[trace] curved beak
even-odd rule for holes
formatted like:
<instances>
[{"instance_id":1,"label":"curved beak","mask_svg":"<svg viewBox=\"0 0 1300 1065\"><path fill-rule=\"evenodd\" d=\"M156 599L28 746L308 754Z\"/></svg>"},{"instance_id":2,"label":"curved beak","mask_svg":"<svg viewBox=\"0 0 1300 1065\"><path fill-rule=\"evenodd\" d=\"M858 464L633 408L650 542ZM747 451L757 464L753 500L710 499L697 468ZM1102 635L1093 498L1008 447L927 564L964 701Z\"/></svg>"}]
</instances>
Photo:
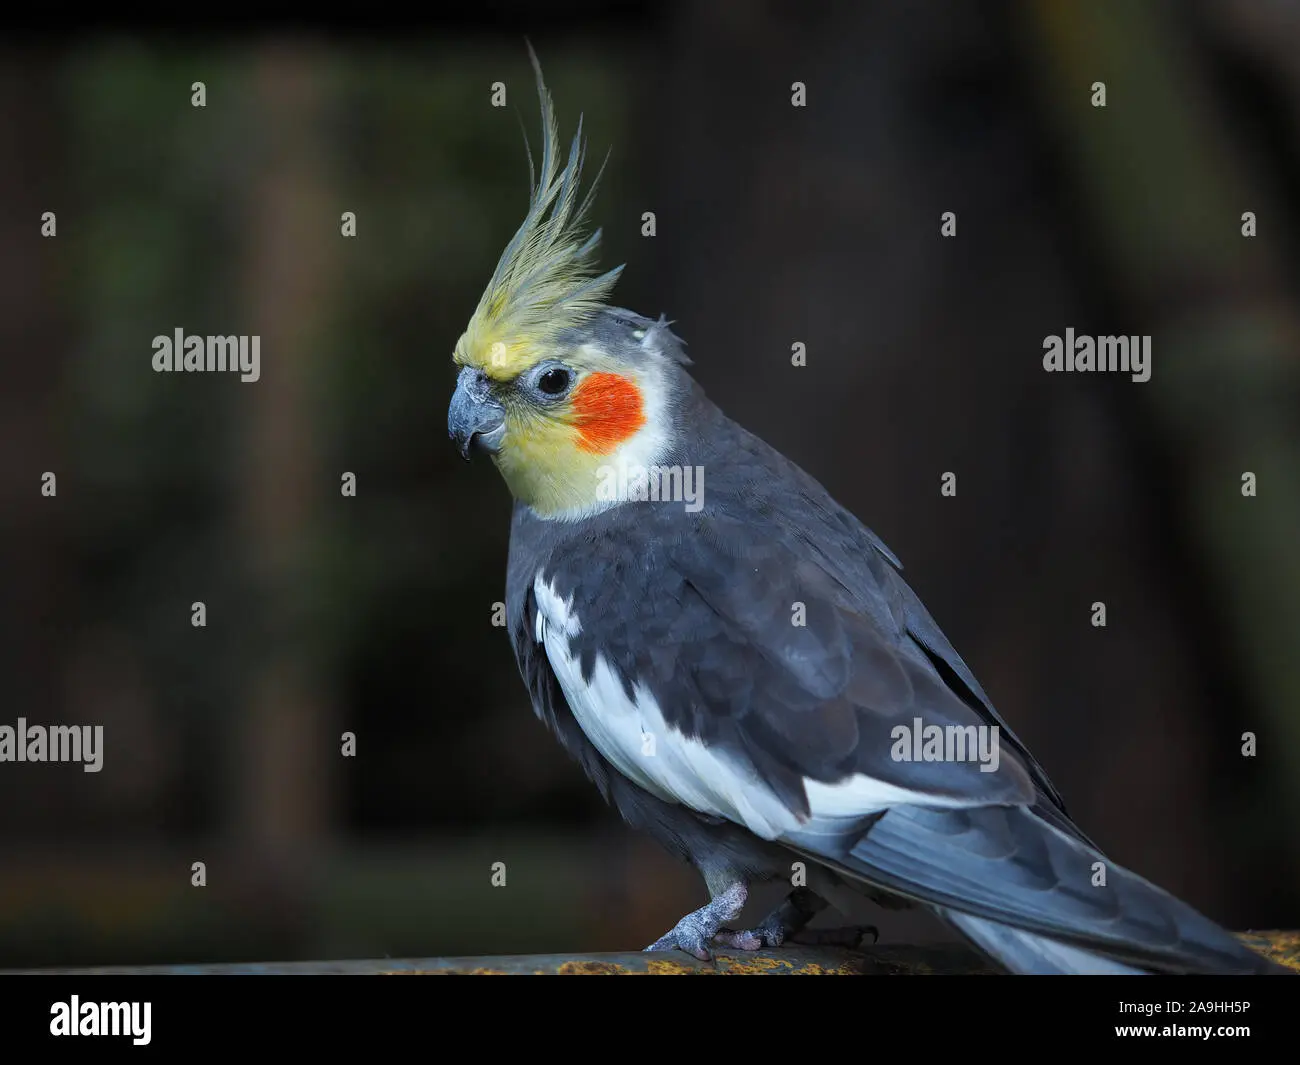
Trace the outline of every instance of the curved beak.
<instances>
[{"instance_id":1,"label":"curved beak","mask_svg":"<svg viewBox=\"0 0 1300 1065\"><path fill-rule=\"evenodd\" d=\"M460 372L448 412L448 432L462 457L468 462L472 450L477 449L491 453L499 452L505 433L505 410L491 395L488 379L482 372L465 366Z\"/></svg>"}]
</instances>

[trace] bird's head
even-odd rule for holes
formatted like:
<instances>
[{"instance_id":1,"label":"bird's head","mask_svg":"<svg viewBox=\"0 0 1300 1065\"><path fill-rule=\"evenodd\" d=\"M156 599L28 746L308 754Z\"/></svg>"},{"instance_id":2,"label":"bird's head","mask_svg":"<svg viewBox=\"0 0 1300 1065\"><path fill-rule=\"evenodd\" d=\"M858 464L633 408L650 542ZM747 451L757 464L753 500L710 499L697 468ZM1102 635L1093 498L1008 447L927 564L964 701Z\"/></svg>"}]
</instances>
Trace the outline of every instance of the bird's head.
<instances>
[{"instance_id":1,"label":"bird's head","mask_svg":"<svg viewBox=\"0 0 1300 1065\"><path fill-rule=\"evenodd\" d=\"M553 106L534 55L543 124L542 156L524 221L507 246L453 354L460 371L448 415L449 434L465 459L475 450L490 454L515 498L546 518L576 518L608 506L599 489L614 468L653 467L673 445L677 366L688 361L665 320L653 321L606 304L622 266L600 274L593 265L601 231L584 232L595 181L585 196L578 196L584 150L580 123L562 168Z\"/></svg>"}]
</instances>

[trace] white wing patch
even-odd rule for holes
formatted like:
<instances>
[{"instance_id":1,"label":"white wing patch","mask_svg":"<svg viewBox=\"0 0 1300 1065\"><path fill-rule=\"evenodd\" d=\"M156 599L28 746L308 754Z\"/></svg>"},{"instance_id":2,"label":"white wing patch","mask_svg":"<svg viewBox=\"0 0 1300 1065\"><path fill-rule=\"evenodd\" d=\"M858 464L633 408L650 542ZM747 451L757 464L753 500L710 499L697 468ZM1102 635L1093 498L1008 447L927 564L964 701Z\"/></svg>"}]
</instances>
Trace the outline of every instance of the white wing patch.
<instances>
[{"instance_id":1,"label":"white wing patch","mask_svg":"<svg viewBox=\"0 0 1300 1065\"><path fill-rule=\"evenodd\" d=\"M533 587L538 610L537 631L572 713L589 740L612 765L634 782L662 800L683 805L742 825L764 838L773 839L798 826L797 818L761 781L725 756L668 726L652 693L638 683L631 698L604 656L597 654L591 678L584 680L578 656L570 654L570 639L583 629L569 602L562 599L538 574Z\"/></svg>"},{"instance_id":2,"label":"white wing patch","mask_svg":"<svg viewBox=\"0 0 1300 1065\"><path fill-rule=\"evenodd\" d=\"M634 684L632 699L605 657L597 653L591 676L584 680L578 656L570 653L570 639L583 631L571 597L566 600L538 573L533 584L537 611L535 629L573 715L589 740L615 768L656 797L743 825L762 838L805 842L848 834L863 817L897 805L945 807L981 804L975 801L927 795L857 774L833 785L804 778L811 817L803 822L747 767L668 726L653 694L641 684Z\"/></svg>"},{"instance_id":3,"label":"white wing patch","mask_svg":"<svg viewBox=\"0 0 1300 1065\"><path fill-rule=\"evenodd\" d=\"M909 805L936 808L968 807L986 805L986 800L960 796L947 796L918 792L857 773L833 785L805 778L805 789L813 817L831 821L857 820L866 815L900 805Z\"/></svg>"},{"instance_id":4,"label":"white wing patch","mask_svg":"<svg viewBox=\"0 0 1300 1065\"><path fill-rule=\"evenodd\" d=\"M557 636L562 637L565 642L582 631L582 627L572 609L572 596L567 600L562 600L551 585L544 583L539 573L534 583L534 593L538 608L535 624L535 635L538 642L545 643L548 630L554 627Z\"/></svg>"}]
</instances>

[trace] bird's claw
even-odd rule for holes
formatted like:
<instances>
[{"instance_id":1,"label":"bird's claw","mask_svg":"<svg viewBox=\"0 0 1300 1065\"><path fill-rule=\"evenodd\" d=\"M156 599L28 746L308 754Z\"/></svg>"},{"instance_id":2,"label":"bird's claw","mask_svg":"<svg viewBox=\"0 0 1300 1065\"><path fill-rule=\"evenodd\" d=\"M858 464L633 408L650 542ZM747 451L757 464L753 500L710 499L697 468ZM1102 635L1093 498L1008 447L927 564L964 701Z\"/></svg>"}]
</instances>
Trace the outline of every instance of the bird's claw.
<instances>
[{"instance_id":1,"label":"bird's claw","mask_svg":"<svg viewBox=\"0 0 1300 1065\"><path fill-rule=\"evenodd\" d=\"M705 962L715 961L709 942L713 937L713 930L694 913L682 919L672 930L645 948L645 952L677 950L681 950Z\"/></svg>"},{"instance_id":2,"label":"bird's claw","mask_svg":"<svg viewBox=\"0 0 1300 1065\"><path fill-rule=\"evenodd\" d=\"M781 945L785 938L779 934L773 935L764 934L760 929L737 931L722 929L713 937L714 942L733 949L744 951L755 951L768 947L777 947Z\"/></svg>"},{"instance_id":3,"label":"bird's claw","mask_svg":"<svg viewBox=\"0 0 1300 1065\"><path fill-rule=\"evenodd\" d=\"M752 929L740 931L721 929L713 936L714 941L737 950L754 951L769 947L779 947L786 941L789 935L788 931L774 915Z\"/></svg>"},{"instance_id":4,"label":"bird's claw","mask_svg":"<svg viewBox=\"0 0 1300 1065\"><path fill-rule=\"evenodd\" d=\"M734 920L742 911L747 895L745 882L737 880L717 892L706 906L683 917L670 932L647 947L645 951L681 950L704 962L714 962L714 954L709 945L725 921Z\"/></svg>"}]
</instances>

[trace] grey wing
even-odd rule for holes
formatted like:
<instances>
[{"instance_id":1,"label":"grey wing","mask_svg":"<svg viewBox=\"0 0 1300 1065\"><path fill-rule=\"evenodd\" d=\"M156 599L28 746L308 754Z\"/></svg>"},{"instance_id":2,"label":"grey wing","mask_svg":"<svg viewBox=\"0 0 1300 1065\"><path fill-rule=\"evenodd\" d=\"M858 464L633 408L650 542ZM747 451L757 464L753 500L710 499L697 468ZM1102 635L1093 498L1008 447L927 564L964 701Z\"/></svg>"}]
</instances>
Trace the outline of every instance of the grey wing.
<instances>
[{"instance_id":1,"label":"grey wing","mask_svg":"<svg viewBox=\"0 0 1300 1065\"><path fill-rule=\"evenodd\" d=\"M676 686L663 702L678 709L676 727L742 757L796 814L801 825L780 838L847 875L931 905L1148 967L1174 970L1254 971L1268 964L1189 906L1103 857L1068 819L1040 768L1016 740L1008 744L994 773L971 761L906 761L893 757L891 729L898 724L1003 725L979 686L893 568L878 567L864 583L860 566L849 576L826 564L826 554L773 536L758 540L715 520L677 548L672 559L684 590L679 608L691 612L695 642L680 649ZM947 676L934 657L950 665Z\"/></svg>"}]
</instances>

